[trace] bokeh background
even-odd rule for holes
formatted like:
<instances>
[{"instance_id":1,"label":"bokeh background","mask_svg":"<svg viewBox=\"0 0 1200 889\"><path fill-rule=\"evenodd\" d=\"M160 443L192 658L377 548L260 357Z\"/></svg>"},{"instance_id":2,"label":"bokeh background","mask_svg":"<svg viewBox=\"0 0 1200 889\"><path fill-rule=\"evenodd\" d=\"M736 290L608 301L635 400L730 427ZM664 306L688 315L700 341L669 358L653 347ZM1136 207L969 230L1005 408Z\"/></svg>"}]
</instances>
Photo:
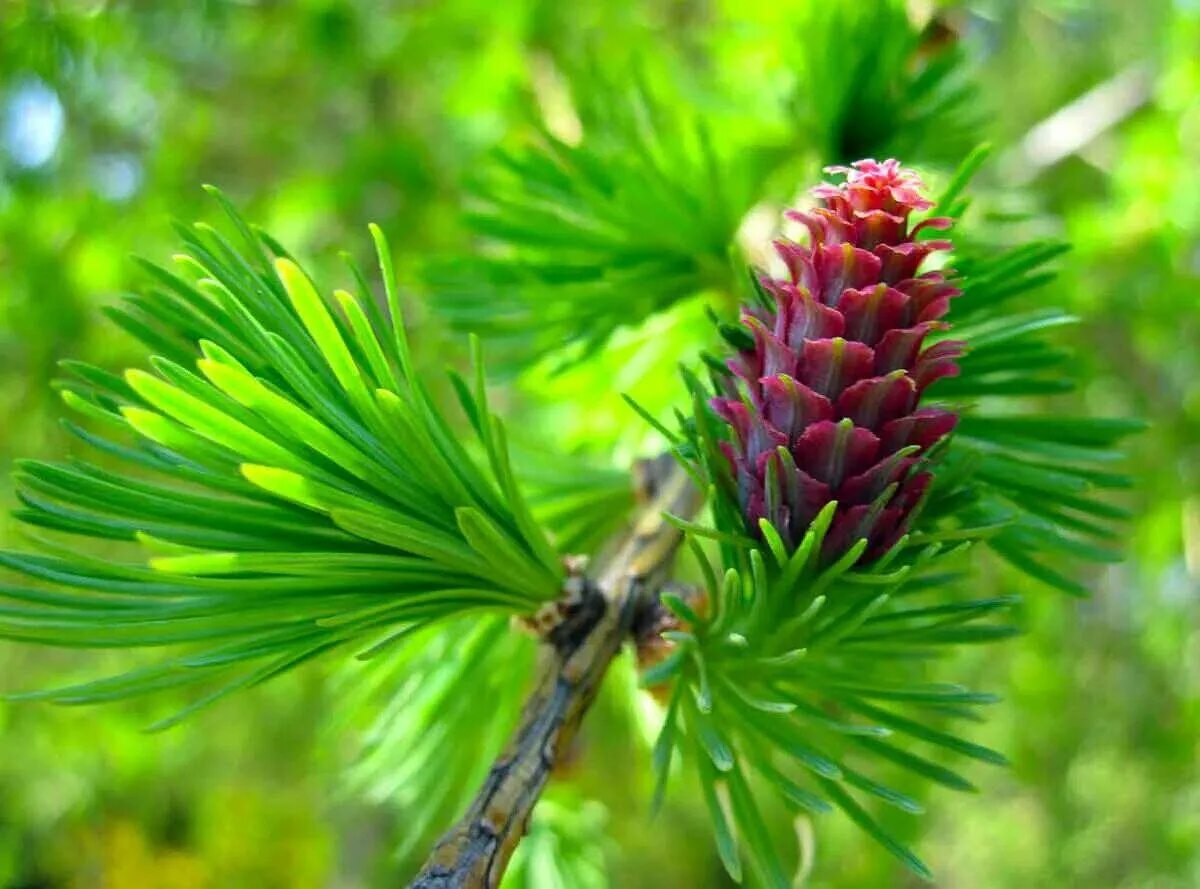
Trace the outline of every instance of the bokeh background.
<instances>
[{"instance_id":1,"label":"bokeh background","mask_svg":"<svg viewBox=\"0 0 1200 889\"><path fill-rule=\"evenodd\" d=\"M646 2L223 0L0 2L0 470L20 456L64 456L71 451L50 382L62 357L81 357L114 368L137 357L132 342L100 313L138 282L130 253L161 260L172 252L171 220L217 217L199 184L215 182L251 217L319 268L332 267L338 247L364 256L368 220L389 231L404 274L463 246L465 189L493 149L526 129L530 100L548 116L570 98L561 74L586 56L619 87L636 59L727 128L755 127L797 156L776 175L792 190L871 134L814 132L811 118L785 110L825 89L815 57L841 58L805 37L806 3L660 0ZM931 129L909 147L934 178L981 139L997 148L983 181L998 205L1030 214L1038 233L1065 236L1074 246L1044 296L1082 319L1066 336L1078 350L1076 412L1145 417L1150 429L1131 443L1127 560L1079 573L1095 595L1078 601L997 568L979 582L1023 595L1023 637L963 657L955 674L1006 698L973 737L1010 755L1011 769L973 769L980 796L931 795L928 816L899 825L947 887L1093 887L1177 889L1200 886L1200 32L1196 0L980 0L968 3L911 3L907 13L931 44L956 43L974 90L966 128ZM143 734L153 704L77 709L0 702L0 887L365 887L397 885L421 851L402 851L418 812L352 778L359 718L346 707L346 681L320 665L233 699L166 734ZM631 711L613 694L602 701L536 823L511 885L555 888L563 859L573 861L574 886L724 887L700 807L681 789L654 822L647 821L648 759ZM508 405L532 436L568 440L601 455L633 450L613 385L635 387L653 404L671 400L674 382L640 372L647 340L671 359L672 339L660 320L656 328L622 332L589 372L516 379ZM913 880L842 820L832 816L816 826L811 887L901 887ZM0 691L34 687L118 665L120 654L85 656L0 643ZM453 343L413 287L420 348L435 354ZM0 544L16 543L16 527L0 521Z\"/></svg>"}]
</instances>

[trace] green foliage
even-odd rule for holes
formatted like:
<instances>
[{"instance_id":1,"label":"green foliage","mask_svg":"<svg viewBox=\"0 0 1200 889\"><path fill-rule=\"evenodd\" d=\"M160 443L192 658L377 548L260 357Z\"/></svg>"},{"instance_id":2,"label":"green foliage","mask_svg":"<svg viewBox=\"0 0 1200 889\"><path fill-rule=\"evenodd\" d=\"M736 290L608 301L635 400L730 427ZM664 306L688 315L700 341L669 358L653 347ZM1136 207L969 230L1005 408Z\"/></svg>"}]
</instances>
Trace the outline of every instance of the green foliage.
<instances>
[{"instance_id":1,"label":"green foliage","mask_svg":"<svg viewBox=\"0 0 1200 889\"><path fill-rule=\"evenodd\" d=\"M406 826L397 856L419 855L469 802L514 726L526 689L522 680L533 665L534 640L512 631L504 617L477 617L452 621L420 631L407 643L366 662L347 662L332 679L338 709L329 728L330 734L357 736L358 746L348 773L348 792L360 794L376 804L394 806L415 814Z\"/></svg>"},{"instance_id":2,"label":"green foliage","mask_svg":"<svg viewBox=\"0 0 1200 889\"><path fill-rule=\"evenodd\" d=\"M584 554L597 552L623 529L634 508L634 484L628 471L598 466L586 459L522 449L514 444L514 465L528 493L528 500L535 517L542 526L552 530L556 546L563 553Z\"/></svg>"},{"instance_id":3,"label":"green foliage","mask_svg":"<svg viewBox=\"0 0 1200 889\"><path fill-rule=\"evenodd\" d=\"M674 748L686 748L703 786L723 860L731 876L738 880L744 857L762 886L787 886L791 884L753 788L769 789L793 813L823 814L836 806L918 875L930 876L922 862L887 833L854 797L861 793L912 814L922 811L920 803L851 763L890 762L926 780L958 790L972 790L971 783L936 759L946 752L1002 765L1002 756L967 740L942 724L973 718L973 708L996 701L993 695L931 680L931 665L952 646L1006 638L1014 628L989 619L1011 606L1013 599L947 600L947 573L960 571L963 545L988 533L986 529L953 535L964 543L933 541L913 535L867 569L851 569L866 544L864 540L833 565L820 566L818 555L835 506L830 503L790 555L769 524L764 522L765 548L746 540L723 541L723 575L693 538L693 550L707 580L699 603L666 600L687 629L673 634L674 652L644 677L647 683L673 682L671 701L655 758L664 781ZM935 760L909 752L914 741L932 746Z\"/></svg>"},{"instance_id":4,"label":"green foliage","mask_svg":"<svg viewBox=\"0 0 1200 889\"><path fill-rule=\"evenodd\" d=\"M666 599L685 629L670 635L676 650L644 677L647 684L673 682L670 705L655 757L661 781L665 781L673 748L689 750L705 792L724 865L739 880L744 855L762 885L789 886L781 855L763 826L767 819L755 798L754 785L770 789L791 811L821 814L837 807L918 875L930 876L924 864L881 826L854 796L861 793L912 814L923 810L917 801L846 761L890 763L933 783L968 791L973 786L956 772L907 748L915 741L997 764L1004 758L959 736L942 724L974 717L973 708L996 701L995 696L932 680L934 664L956 646L995 641L1013 635L1014 627L990 620L1014 604L1013 596L971 600L957 597L964 549L997 533L996 525L947 527L927 508L914 528L884 556L865 567L856 565L868 543L862 539L832 565L819 558L837 503L828 503L794 551L789 552L775 528L763 520L761 543L744 535L744 518L733 494L720 489L728 483L723 455L717 450L719 425L702 400L702 385L693 379L697 409L694 435L682 452L695 454L695 471L712 486L713 531L689 524L693 551L705 582L698 603ZM698 541L705 538L720 549L716 566Z\"/></svg>"},{"instance_id":5,"label":"green foliage","mask_svg":"<svg viewBox=\"0 0 1200 889\"><path fill-rule=\"evenodd\" d=\"M1070 392L1075 386L1071 353L1053 338L1057 329L1076 324L1078 318L1044 303L1044 288L1053 286L1057 276L1050 263L1068 249L1060 240L1037 239L998 250L968 236L951 261L964 280L963 294L951 304L952 337L969 343L957 377L940 381L934 391L962 411L963 417L945 461L945 471L927 507L933 518L957 511L964 523L997 526L987 544L1020 571L1073 595L1087 595L1087 589L1063 571L1049 566L1067 560L1120 561L1113 524L1129 517L1128 510L1097 493L1130 487L1130 477L1112 469L1123 457L1116 444L1123 438L1144 428L1142 421L1022 411L1022 399ZM975 163L972 158L938 203L959 216L970 206L960 190Z\"/></svg>"},{"instance_id":6,"label":"green foliage","mask_svg":"<svg viewBox=\"0 0 1200 889\"><path fill-rule=\"evenodd\" d=\"M149 361L155 373L132 368L121 378L89 365L68 363L72 377L60 385L64 401L111 434L68 423L72 432L106 455L154 476L153 481L86 462L21 464L17 478L22 522L57 532L138 544L150 555L128 562L87 556L64 543L36 537L46 554L0 553L0 565L61 588L4 584L0 634L12 638L73 647L134 647L189 643L188 652L113 678L26 696L72 703L106 700L215 679L220 685L183 712L264 680L334 648L372 640L359 656L368 656L423 627L470 611L528 613L558 594L563 567L515 485L503 424L490 413L478 349L474 384L453 380L486 460L473 459L414 372L386 243L375 229L391 321L385 320L357 270L358 295L336 290L336 315L298 266L269 238L256 234L230 212L244 246L240 252L208 225L180 230L188 252L177 257L181 275L148 264L155 285L110 314L158 354Z\"/></svg>"},{"instance_id":7,"label":"green foliage","mask_svg":"<svg viewBox=\"0 0 1200 889\"><path fill-rule=\"evenodd\" d=\"M1027 414L1003 405L1006 398L1045 393L1044 370L1070 357L1044 341L1045 332L1074 319L1053 309L1010 313L1008 302L1049 282L1043 265L1063 250L1051 241L998 251L979 239L962 255L964 284L950 317L955 327L941 337L966 340L968 351L960 376L934 384L935 396L963 416L959 430L919 461L935 480L908 533L874 562L859 564L869 542L864 537L832 563L821 553L837 504L829 502L793 551L769 521L761 520L756 539L746 535L745 518L722 446L731 431L708 404L711 393L724 391L725 368L710 358L711 387L685 370L694 404L673 449L709 494L712 528L676 519L689 533L705 585L697 602L663 599L685 629L667 634L676 648L644 677L651 685L672 681L671 701L655 758L663 782L675 748L692 752L726 871L740 881L744 858L762 885L784 887L791 884L754 793L756 783L769 788L795 812L818 814L836 807L918 876L932 878L928 868L861 805L859 794L910 813L922 811L916 800L845 761L888 763L932 783L972 791L973 784L936 758L946 751L999 765L1005 759L942 725L976 717L972 709L997 697L930 680L930 665L953 647L1002 640L1017 628L990 620L1017 600L1010 596L966 600L958 594L964 572L960 554L975 543L985 544L1024 573L1075 594L1087 590L1045 564L1064 556L1111 561L1119 556L1088 541L1115 537L1108 526L1124 512L1092 496L1094 489L1127 485L1122 476L1095 468L1121 458L1114 445L1142 424L1121 420ZM960 214L968 203L959 195L987 153L983 148L968 158L930 215ZM907 749L914 740L936 749L932 760ZM719 547L717 566L711 564L697 537ZM893 483L871 507L881 511L896 489Z\"/></svg>"},{"instance_id":8,"label":"green foliage","mask_svg":"<svg viewBox=\"0 0 1200 889\"><path fill-rule=\"evenodd\" d=\"M306 260L315 280L332 281L329 244L355 244L362 219L377 219L390 234L405 281L433 255L455 250L458 278L430 289L428 310L406 296L415 370L440 395L427 366L461 359L440 324L475 311L495 369L518 371L532 353L569 363L573 312L621 326L646 319L637 286L609 296L628 316L560 298L569 288L526 275L550 254L461 223L462 180L498 181L501 205L476 195L474 207L508 221L532 203L487 150L502 134L532 129L516 97L548 55L562 62L589 45L614 84L628 79L624 59L648 54L672 73L648 87L671 118L704 119L726 177L750 167L741 144L787 144L789 156L749 201L784 202L821 162L894 154L919 165L953 164L982 137L996 142L998 161L984 170L953 261L970 281L951 318L973 343L960 376L930 391L968 408L924 512L936 534L991 528L972 549L979 570L945 588L948 604L1000 601L969 628L1019 624L1028 635L1004 646L942 645L919 669L925 683L955 681L1006 696L980 726L911 702L867 701L867 705L1005 752L1017 768L966 770L936 743L914 750L980 785L979 799L928 799L933 782L793 713L766 715L822 737L822 752L931 810L921 819L846 780L824 779L786 754L770 762L790 783L848 815L819 818L811 888L897 885L905 880L854 823L868 817L905 846L916 842L941 880L992 889L1037 885L1188 886L1197 884L1195 671L1198 396L1195 349L1197 15L1186 3L909 4L933 20L910 23L895 3L602 3L580 7L459 0L403 10L355 0L278 4L166 3L17 3L0 23L0 103L36 77L62 101L67 127L52 160L38 168L18 167L0 140L0 452L59 456L67 446L45 383L63 354L109 369L140 360L140 348L90 318L95 304L130 286L129 247L164 256L162 217L198 213L197 181L217 181ZM321 668L298 671L165 736L141 737L145 704L80 711L0 704L0 884L59 885L85 878L144 885L394 885L394 847L410 835L479 732L497 742L501 729L460 720L435 759L418 745L414 771L386 738L417 739L452 693L429 691L406 670L429 672L435 688L462 680L453 631L503 627L504 608L429 625L323 685ZM635 422L608 390L641 373L636 397L661 418L675 395L646 352L689 359L699 338L676 319L700 312L682 289L677 313L655 315L638 356L607 344L551 382L523 374L520 389L489 392L515 432L513 462L534 512L560 552L592 552L629 513L627 431ZM728 885L710 841L701 781L672 781L661 816L648 827L641 814L648 789L626 726L602 708L593 714L551 801L575 811L574 789L605 801L619 845L606 852L612 885ZM1147 58L1154 63L1153 89L1133 113L1049 168L1030 163L1024 140L1033 124ZM734 778L714 800L750 861L764 845L753 812L781 851L791 843L787 794L749 767L746 794ZM514 862L513 880L582 882L575 852L594 859L594 821L563 824L551 806L534 815L530 867ZM3 689L44 687L66 674L126 668L141 657L2 644ZM179 468L102 453L88 459L120 481L120 497L168 484L174 510L200 506L182 494L213 496L226 534L245 534L226 505L246 496L175 481ZM332 794L340 775L313 769L313 727L353 704L370 753L353 785L371 800ZM487 717L510 718L530 643L497 628L498 652ZM868 618L924 603L965 557L941 552ZM146 552L127 537L69 537L69 557L147 569ZM1021 607L999 604L1030 580L982 550L1024 557L1041 578L1094 598L1029 594ZM1121 424L1095 423L1094 415L1147 416L1153 432L1133 440L1134 461L1111 460ZM1074 245L1053 285L996 294L994 283L1042 277L1060 239ZM285 513L292 542L323 518L258 490L254 504ZM141 457L161 451L104 419L74 421ZM549 452L565 437L614 466L582 472ZM136 522L109 488L91 488L109 526ZM3 577L0 584L62 596L61 584ZM760 736L739 726L727 741L741 756ZM567 69L582 120L588 76ZM53 483L75 503L85 484L72 474ZM134 170L123 197L109 188L111 169ZM888 728L877 715L838 712L842 722ZM1126 564L1094 563L1095 546L1129 554ZM184 341L184 355L153 349L191 371L198 352ZM967 102L948 102L964 73L976 80ZM31 529L14 521L0 528L5 548ZM726 556L710 528L702 546L717 566ZM155 703L179 707L195 692L187 686ZM343 750L347 736L332 729L322 747ZM391 631L380 627L352 646L358 652ZM1004 323L982 308L994 296L1004 304ZM732 273L726 246L705 251ZM390 775L415 776L387 797ZM732 293L703 295L724 312ZM601 155L585 121L582 146ZM459 785L433 820L448 819ZM71 586L69 596L118 599ZM331 537L302 537L323 554ZM194 525L171 517L175 539ZM158 582L199 585L154 571ZM902 732L881 740L908 750ZM1128 507L1129 529L1111 524Z\"/></svg>"},{"instance_id":9,"label":"green foliage","mask_svg":"<svg viewBox=\"0 0 1200 889\"><path fill-rule=\"evenodd\" d=\"M538 120L531 121L532 135L515 149L499 149L474 180L468 225L485 243L477 255L430 264L425 277L435 295L434 306L455 326L495 340L503 354L522 364L549 354L565 365L595 354L618 327L638 322L684 298L711 290L729 291L732 277L729 254L739 221L754 200L758 163L722 156L708 126L688 108L657 99L639 79L632 88L614 84L587 69L571 79L581 132L565 136Z\"/></svg>"},{"instance_id":10,"label":"green foliage","mask_svg":"<svg viewBox=\"0 0 1200 889\"><path fill-rule=\"evenodd\" d=\"M385 319L361 272L351 267L359 295L336 290L337 315L276 241L249 228L220 197L243 244L240 251L208 225L185 229L184 277L148 264L157 285L108 314L156 353L151 367L117 376L80 364L62 390L68 405L135 438L134 448L71 428L105 452L173 478L173 489L95 467L25 464L19 479L23 521L53 530L139 544L155 553L144 563L121 564L78 555L45 540L49 555L3 554L4 566L84 593L11 586L0 631L16 639L86 647L194 645L183 655L106 680L28 695L67 702L105 700L217 678L217 688L170 720L341 645L371 639L361 658L407 641L348 697L351 713L403 676L416 683L368 731L360 783L422 814L407 831L413 845L461 809L517 713L519 658L503 619L439 627L469 610L527 614L561 589L562 563L516 484L503 426L489 411L478 347L473 386L452 374L453 387L483 449L483 466L465 450L414 368L386 243L375 229L389 317ZM921 877L929 870L864 807L861 794L913 813L918 801L847 761L886 762L933 783L968 791L966 778L906 748L911 739L992 763L1003 759L942 726L993 698L927 678L946 647L1005 638L1014 628L987 620L1011 599L949 599L963 547L984 540L1017 567L1068 590L1077 587L1035 557L1046 552L1103 558L1103 551L1070 533L1109 533L1071 514L1117 515L1084 496L1090 485L1120 485L1120 477L1094 469L1129 424L977 413L969 399L1040 395L1061 385L1044 372L1065 360L1041 336L1071 318L1049 310L1008 314L1008 303L1047 280L1042 266L1061 250L1048 241L996 253L982 240L963 252L966 316L957 331L972 349L963 374L940 390L964 416L965 445L927 458L937 481L913 532L867 568L858 565L866 540L829 565L819 557L833 508L824 510L793 553L766 523L762 543L746 538L703 385L689 375L695 413L676 449L711 496L713 528L676 518L682 528L719 546L719 572L695 545L705 590L698 602L664 599L685 629L665 634L676 649L645 678L673 688L655 759L663 781L676 747L691 752L726 870L740 881L743 857L763 885L786 886L789 880L755 793L764 784L797 813L838 809ZM641 87L627 104L606 86L580 105L585 141L575 145L543 126L524 155L501 154L477 193L483 205L470 219L477 232L508 247L497 256L429 272L451 322L500 338L529 360L574 343L562 361L594 355L616 328L710 288L731 292L726 253L751 191L730 200L704 127L669 118ZM628 490L607 472L546 475L540 513L560 530L559 547L597 549L628 510ZM956 215L966 208L961 192L984 156L978 151L951 182L941 204ZM847 110L880 99L856 94L853 77L841 105L818 112L845 132ZM446 273L489 282L491 289L446 289ZM472 702L494 683L488 720L479 721ZM447 757L451 739L470 734L485 743Z\"/></svg>"},{"instance_id":11,"label":"green foliage","mask_svg":"<svg viewBox=\"0 0 1200 889\"><path fill-rule=\"evenodd\" d=\"M467 805L514 727L527 689L525 680L533 667L535 643L531 636L513 631L506 618L473 616L419 629L400 644L366 661L348 661L333 677L331 685L337 706L326 732L343 747L346 734L356 740L347 772L347 794L412 813L395 851L398 858L420 855ZM514 456L537 521L554 531L555 543L565 553L594 553L618 531L633 507L633 490L627 473L595 468L580 460L517 451ZM587 845L579 832L596 822L594 803L575 818L564 811L548 817L539 806L532 832L533 848L523 850L508 879L510 885L521 886L524 872L532 885L542 885L552 867L566 886L591 885L597 880L596 847ZM554 858L574 849L572 860L555 864Z\"/></svg>"},{"instance_id":12,"label":"green foliage","mask_svg":"<svg viewBox=\"0 0 1200 889\"><path fill-rule=\"evenodd\" d=\"M800 133L818 147L821 159L845 164L865 157L894 157L953 163L969 151L978 133L981 113L978 90L966 71L966 57L951 33L940 33L946 26L935 18L923 32L914 26L903 0L864 0L852 3L807 3L792 33L804 50L794 54L796 85L791 102Z\"/></svg>"},{"instance_id":13,"label":"green foliage","mask_svg":"<svg viewBox=\"0 0 1200 889\"><path fill-rule=\"evenodd\" d=\"M527 835L518 850L502 886L528 886L549 889L605 889L610 883L605 857L608 845L605 841L607 814L597 802L568 797L561 800L552 796L540 804L535 813Z\"/></svg>"}]
</instances>

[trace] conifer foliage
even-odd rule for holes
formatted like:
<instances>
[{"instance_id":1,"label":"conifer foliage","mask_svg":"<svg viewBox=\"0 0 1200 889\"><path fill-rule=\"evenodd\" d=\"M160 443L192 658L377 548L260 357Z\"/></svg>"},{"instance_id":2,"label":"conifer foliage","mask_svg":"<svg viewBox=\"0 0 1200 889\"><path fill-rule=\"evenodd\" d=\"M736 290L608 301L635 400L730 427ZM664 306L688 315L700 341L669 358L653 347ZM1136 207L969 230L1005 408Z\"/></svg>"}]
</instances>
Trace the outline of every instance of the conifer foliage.
<instances>
[{"instance_id":1,"label":"conifer foliage","mask_svg":"<svg viewBox=\"0 0 1200 889\"><path fill-rule=\"evenodd\" d=\"M515 723L517 744L541 714L521 700L531 686L563 704L526 637L532 629L566 666L599 682L607 663L575 663L636 641L643 685L661 702L662 727L649 755L661 795L688 772L698 783L727 873L770 888L791 886L793 866L778 825L838 809L919 876L929 869L881 824L877 807L921 812L915 783L969 791L968 761L1003 764L1002 755L969 740L969 725L996 695L950 683L940 662L954 647L1008 638L1013 597L973 598L968 581L975 550L987 549L1030 577L1071 593L1087 592L1060 566L1064 559L1109 560L1120 510L1102 493L1128 483L1111 465L1134 422L1033 412L1029 398L1069 390L1068 356L1051 337L1071 317L1022 298L1050 281L1060 242L1005 243L993 227L971 228L964 191L988 152L970 153L934 199L913 169L892 159L831 168L844 181L816 186L814 204L789 212L797 237L776 241L779 270L752 270L745 305L733 316L745 265L735 249L738 225L771 171L738 162L754 153L659 105L641 85L627 103L577 100L586 125L577 145L539 129L533 148L492 158L469 223L488 243L477 255L429 263L421 276L441 317L498 345L510 372L551 356L563 367L600 355L612 334L702 293L714 297L713 354L678 354L689 396L670 425L638 409L663 437L672 472L635 497L631 466L583 467L564 454L512 460L505 425L490 409L480 341L470 338L473 375L436 386L409 339L387 241L372 227L382 289L351 263L348 290L320 287L274 239L246 223L217 191L231 234L203 224L183 228L173 270L146 262L147 286L109 313L151 356L125 373L68 361L59 388L88 457L17 465L18 516L35 547L0 553L0 638L72 648L156 650L141 667L111 676L15 697L84 704L176 689L191 697L158 727L335 650L372 662L337 677L345 698L378 710L358 777L375 796L426 809L407 839L422 843L464 809L492 754ZM912 107L877 134L853 129L853 110L889 100L857 70L836 108L807 107L822 120L821 146L923 144L964 107L954 55L895 87ZM900 26L885 36L898 71L919 41ZM700 510L662 517L653 496L665 488ZM596 625L620 633L614 645L588 644ZM669 523L674 536L660 548L647 540ZM862 26L830 15L829 34ZM504 856L488 868L490 887L504 874ZM594 687L569 712L579 721ZM619 540L638 556L621 565Z\"/></svg>"},{"instance_id":2,"label":"conifer foliage","mask_svg":"<svg viewBox=\"0 0 1200 889\"><path fill-rule=\"evenodd\" d=\"M690 760L704 790L722 860L731 876L741 880L745 861L761 885L786 886L789 879L772 837L761 788L800 817L839 809L919 876L932 876L922 861L880 825L865 800L917 814L921 802L872 773L875 766L959 791L974 789L954 759L1004 764L1004 756L962 737L960 725L998 698L990 692L932 680L932 666L951 646L998 641L1016 632L1004 619L1015 598L972 599L964 593L968 549L982 543L1044 581L1064 581L1036 557L1062 551L1105 560L1113 555L1080 535L1109 536L1103 521L1121 517L1114 506L1066 491L1124 484L1122 477L1094 469L1112 458L1111 444L1137 426L1123 421L987 415L962 395L988 391L996 368L971 364L975 350L996 356L1014 395L1038 389L1021 365L1022 350L1047 350L1039 335L1054 324L998 315L948 331L958 307L996 287L992 269L1010 269L1009 287L1019 291L1042 282L1028 272L1057 252L1057 245L1031 245L982 260L978 279L929 260L955 248L950 239L921 237L952 228L960 188L984 153L971 157L936 205L924 195L919 177L893 160L830 168L846 182L815 187L816 208L787 214L802 225L803 241L777 241L784 277L757 276L757 301L742 309L741 326L719 325L735 355L724 362L708 358L709 382L687 373L695 400L674 447L709 493L712 527L682 521L704 584L692 598L665 596L672 626L643 680L670 701L654 761L664 783L677 750ZM990 460L1010 461L1019 448L1029 452L1028 477L1100 523L1029 505L1019 470L1009 490L989 470ZM1005 358L987 348L993 343L1022 344ZM1088 446L1066 449L1056 442L1070 438Z\"/></svg>"},{"instance_id":3,"label":"conifer foliage","mask_svg":"<svg viewBox=\"0 0 1200 889\"><path fill-rule=\"evenodd\" d=\"M503 425L488 410L481 364L473 384L455 377L462 408L477 437L482 457L472 456L413 370L386 243L375 229L391 317L385 320L364 282L358 296L342 289L333 293L336 315L302 270L272 242L254 233L234 215L243 243L240 251L209 226L185 230L178 273L148 264L154 285L112 316L156 352L148 366L119 375L73 362L61 387L64 402L92 423L87 427L68 419L66 426L107 461L23 462L17 469L18 518L33 528L137 545L128 559L90 557L77 547L36 535L43 553L0 552L0 565L55 586L1 585L0 634L25 641L91 648L187 646L159 663L111 678L25 695L67 703L99 701L201 682L216 683L184 713L341 646L354 645L367 657L425 626L474 609L526 614L559 596L564 568L515 485Z\"/></svg>"}]
</instances>

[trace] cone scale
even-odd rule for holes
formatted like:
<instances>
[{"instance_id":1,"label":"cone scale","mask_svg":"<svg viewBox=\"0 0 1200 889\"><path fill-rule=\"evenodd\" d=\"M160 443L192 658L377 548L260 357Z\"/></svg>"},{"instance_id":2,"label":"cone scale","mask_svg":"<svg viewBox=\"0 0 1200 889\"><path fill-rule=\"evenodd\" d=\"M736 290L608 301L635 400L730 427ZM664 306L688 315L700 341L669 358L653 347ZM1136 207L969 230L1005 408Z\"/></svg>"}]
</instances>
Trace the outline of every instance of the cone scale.
<instances>
[{"instance_id":1,"label":"cone scale","mask_svg":"<svg viewBox=\"0 0 1200 889\"><path fill-rule=\"evenodd\" d=\"M948 239L918 239L922 232L948 228L951 220L936 216L911 224L912 213L932 208L918 176L895 161L865 160L826 171L845 174L845 182L815 187L816 208L785 214L809 232L804 242L781 239L774 245L786 269L786 277L759 279L774 307L745 309L740 320L754 342L728 362L735 377L711 405L730 427L730 440L722 443L748 528L757 534L761 518L770 521L788 546L794 548L820 510L833 500L838 504L824 543L824 557L836 559L860 539L868 540L864 561L883 555L905 532L932 479L921 459L954 428L958 416L949 410L921 405L927 388L939 378L955 375L963 344L949 339L927 345L929 334L949 328L941 319L958 292L948 271L921 271L928 255L951 248Z\"/></svg>"}]
</instances>

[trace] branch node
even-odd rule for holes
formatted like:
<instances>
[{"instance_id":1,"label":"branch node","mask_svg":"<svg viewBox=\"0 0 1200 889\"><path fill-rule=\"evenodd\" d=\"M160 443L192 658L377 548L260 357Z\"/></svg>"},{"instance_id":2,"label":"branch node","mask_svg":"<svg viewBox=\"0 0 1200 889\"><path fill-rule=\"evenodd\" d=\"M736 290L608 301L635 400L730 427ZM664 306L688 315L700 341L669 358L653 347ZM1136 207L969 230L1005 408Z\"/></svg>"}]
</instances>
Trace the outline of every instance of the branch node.
<instances>
[{"instance_id":1,"label":"branch node","mask_svg":"<svg viewBox=\"0 0 1200 889\"><path fill-rule=\"evenodd\" d=\"M568 572L559 598L547 603L532 614L513 618L513 623L519 630L549 643L560 651L568 651L581 636L593 625L605 608L604 598L600 590L585 574L589 561L588 556L572 555L564 558L564 564Z\"/></svg>"},{"instance_id":2,"label":"branch node","mask_svg":"<svg viewBox=\"0 0 1200 889\"><path fill-rule=\"evenodd\" d=\"M687 623L663 604L660 594L668 593L676 596L699 613L703 614L707 606L705 591L695 586L675 583L668 583L663 585L659 593L647 599L635 613L631 633L635 648L638 670L641 672L663 661L675 648L675 643L663 637L663 633L690 629Z\"/></svg>"}]
</instances>

